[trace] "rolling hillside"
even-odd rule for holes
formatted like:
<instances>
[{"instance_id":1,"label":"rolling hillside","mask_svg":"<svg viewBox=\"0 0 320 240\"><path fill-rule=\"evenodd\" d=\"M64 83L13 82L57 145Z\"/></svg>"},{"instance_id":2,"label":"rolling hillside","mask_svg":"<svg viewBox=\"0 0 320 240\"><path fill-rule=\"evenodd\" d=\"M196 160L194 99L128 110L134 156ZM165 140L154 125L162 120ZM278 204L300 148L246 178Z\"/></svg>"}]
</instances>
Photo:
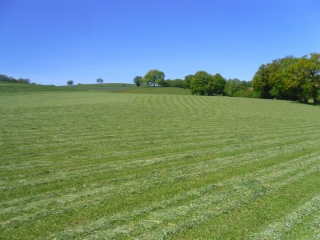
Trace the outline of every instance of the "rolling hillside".
<instances>
[{"instance_id":1,"label":"rolling hillside","mask_svg":"<svg viewBox=\"0 0 320 240\"><path fill-rule=\"evenodd\" d=\"M27 94L15 92L0 95L1 134L0 149L0 233L1 239L248 239L320 239L320 148L319 107L285 101L219 97L205 97L164 93L152 94L138 94L133 91L148 91L128 87L130 94L104 91L32 91Z\"/></svg>"}]
</instances>

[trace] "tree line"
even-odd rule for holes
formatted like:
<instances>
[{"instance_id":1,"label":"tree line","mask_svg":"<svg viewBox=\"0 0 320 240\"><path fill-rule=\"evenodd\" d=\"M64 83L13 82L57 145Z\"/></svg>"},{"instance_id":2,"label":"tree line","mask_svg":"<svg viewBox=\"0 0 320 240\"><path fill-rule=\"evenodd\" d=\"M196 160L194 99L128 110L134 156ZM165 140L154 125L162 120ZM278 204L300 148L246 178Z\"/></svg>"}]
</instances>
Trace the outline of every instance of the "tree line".
<instances>
[{"instance_id":1,"label":"tree line","mask_svg":"<svg viewBox=\"0 0 320 240\"><path fill-rule=\"evenodd\" d=\"M310 53L312 54L302 56L300 59L292 56L288 56L284 58L276 59L270 63L261 65L255 75L254 75L252 83L254 90L260 94L261 98L273 98L289 100L297 100L308 104L309 99L312 99L314 104L319 104L320 76L320 53Z\"/></svg>"},{"instance_id":2,"label":"tree line","mask_svg":"<svg viewBox=\"0 0 320 240\"><path fill-rule=\"evenodd\" d=\"M247 92L247 89L251 87L251 82L243 81L238 80L240 79L226 79L219 74L212 75L204 71L199 71L194 74L187 75L184 79L175 79L173 80L169 79L165 79L165 75L164 72L155 69L147 72L144 77L140 76L136 76L133 81L138 87L142 85L154 86L167 87L178 87L183 88L190 89L191 93L195 95L206 95L211 96L215 94L233 96L239 91Z\"/></svg>"},{"instance_id":3,"label":"tree line","mask_svg":"<svg viewBox=\"0 0 320 240\"><path fill-rule=\"evenodd\" d=\"M156 69L148 71L144 76L136 76L133 81L138 87L144 85L166 87L178 87L190 89L191 94L212 96L217 94L235 97L263 98L268 99L274 98L278 99L291 100L308 103L311 98L314 104L320 103L320 53L312 53L299 58L288 56L284 58L276 59L269 63L261 65L253 77L252 81L242 81L236 78L227 80L219 74L212 75L204 71L199 71L194 74L187 75L184 79L165 80L165 73Z\"/></svg>"},{"instance_id":4,"label":"tree line","mask_svg":"<svg viewBox=\"0 0 320 240\"><path fill-rule=\"evenodd\" d=\"M22 78L16 79L12 77L6 76L8 75L0 74L0 82L6 82L21 83L29 84L31 83L29 79L27 78Z\"/></svg>"}]
</instances>

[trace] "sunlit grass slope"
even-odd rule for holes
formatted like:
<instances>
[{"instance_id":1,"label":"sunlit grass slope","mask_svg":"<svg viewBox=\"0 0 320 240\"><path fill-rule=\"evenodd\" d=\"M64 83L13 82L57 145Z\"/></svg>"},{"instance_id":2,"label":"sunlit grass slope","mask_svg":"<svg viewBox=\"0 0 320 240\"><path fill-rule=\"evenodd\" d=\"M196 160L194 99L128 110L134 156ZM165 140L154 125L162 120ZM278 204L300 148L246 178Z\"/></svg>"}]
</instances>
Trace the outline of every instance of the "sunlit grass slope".
<instances>
[{"instance_id":1,"label":"sunlit grass slope","mask_svg":"<svg viewBox=\"0 0 320 240\"><path fill-rule=\"evenodd\" d=\"M43 92L52 91L56 92L67 91L100 91L114 93L129 93L152 94L163 94L186 95L191 95L190 90L181 88L173 87L162 87L142 86L138 87L134 84L111 83L103 84L83 84L68 86L41 85L32 84L10 83L4 83L0 82L0 94L10 94L14 93L27 94L37 92Z\"/></svg>"},{"instance_id":2,"label":"sunlit grass slope","mask_svg":"<svg viewBox=\"0 0 320 240\"><path fill-rule=\"evenodd\" d=\"M77 88L73 88L69 86L62 86L44 85L28 84L18 83L14 83L0 82L0 94L4 95L5 94L10 94L10 95L14 93L27 94L31 92L33 93L36 92L53 91L57 92L57 91L61 92L62 91L77 91L82 89Z\"/></svg>"},{"instance_id":3,"label":"sunlit grass slope","mask_svg":"<svg viewBox=\"0 0 320 240\"><path fill-rule=\"evenodd\" d=\"M190 90L188 89L179 88L175 87L162 87L142 86L138 87L134 84L129 84L110 83L106 84L87 84L72 86L72 88L86 90L103 91L115 93L130 93L151 94L166 94L185 95L191 95Z\"/></svg>"},{"instance_id":4,"label":"sunlit grass slope","mask_svg":"<svg viewBox=\"0 0 320 240\"><path fill-rule=\"evenodd\" d=\"M0 239L225 239L320 239L320 233L320 108L286 101L183 95L155 94L123 94L100 91L76 91L72 92L40 92L24 95L20 94L0 95L0 137Z\"/></svg>"}]
</instances>

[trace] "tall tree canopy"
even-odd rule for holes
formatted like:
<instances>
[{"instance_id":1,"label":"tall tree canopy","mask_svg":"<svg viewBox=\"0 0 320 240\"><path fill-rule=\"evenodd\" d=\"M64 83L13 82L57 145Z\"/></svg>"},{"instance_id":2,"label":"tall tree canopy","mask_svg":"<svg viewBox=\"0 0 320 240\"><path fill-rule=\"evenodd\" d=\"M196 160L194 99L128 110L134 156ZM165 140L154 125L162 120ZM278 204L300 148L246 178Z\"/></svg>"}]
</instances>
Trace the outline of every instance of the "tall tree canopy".
<instances>
[{"instance_id":1,"label":"tall tree canopy","mask_svg":"<svg viewBox=\"0 0 320 240\"><path fill-rule=\"evenodd\" d=\"M146 84L155 86L157 84L164 80L165 76L164 72L160 71L156 69L146 72L148 73L143 77L143 80Z\"/></svg>"},{"instance_id":2,"label":"tall tree canopy","mask_svg":"<svg viewBox=\"0 0 320 240\"><path fill-rule=\"evenodd\" d=\"M218 73L213 76L204 71L198 71L193 77L190 84L190 89L192 94L196 94L212 96L214 94L222 94L226 83L226 80L219 74Z\"/></svg>"},{"instance_id":3,"label":"tall tree canopy","mask_svg":"<svg viewBox=\"0 0 320 240\"><path fill-rule=\"evenodd\" d=\"M270 91L272 88L270 82L269 71L270 73L269 67L268 65L262 64L259 68L255 75L254 74L253 82L252 84L255 91L259 92L262 98L271 98Z\"/></svg>"},{"instance_id":4,"label":"tall tree canopy","mask_svg":"<svg viewBox=\"0 0 320 240\"><path fill-rule=\"evenodd\" d=\"M191 81L194 76L195 75L190 75L192 74L185 76L184 81L184 87L190 89L190 87Z\"/></svg>"},{"instance_id":5,"label":"tall tree canopy","mask_svg":"<svg viewBox=\"0 0 320 240\"><path fill-rule=\"evenodd\" d=\"M224 88L226 84L226 80L218 73L213 76L213 82L214 86L213 91L214 94L223 94Z\"/></svg>"},{"instance_id":6,"label":"tall tree canopy","mask_svg":"<svg viewBox=\"0 0 320 240\"><path fill-rule=\"evenodd\" d=\"M197 71L191 81L190 85L190 89L192 94L198 94L203 95L208 94L208 90L210 83L211 81L212 83L212 76L206 72L204 71Z\"/></svg>"},{"instance_id":7,"label":"tall tree canopy","mask_svg":"<svg viewBox=\"0 0 320 240\"><path fill-rule=\"evenodd\" d=\"M318 104L318 100L320 85L320 54L316 53L311 53L309 57L306 55L300 58L297 58L290 56L280 59L273 60L272 63L262 64L255 75L252 83L254 90L260 93L262 98L268 98L275 97L281 99L299 100L308 104L309 97L313 99L314 104Z\"/></svg>"}]
</instances>

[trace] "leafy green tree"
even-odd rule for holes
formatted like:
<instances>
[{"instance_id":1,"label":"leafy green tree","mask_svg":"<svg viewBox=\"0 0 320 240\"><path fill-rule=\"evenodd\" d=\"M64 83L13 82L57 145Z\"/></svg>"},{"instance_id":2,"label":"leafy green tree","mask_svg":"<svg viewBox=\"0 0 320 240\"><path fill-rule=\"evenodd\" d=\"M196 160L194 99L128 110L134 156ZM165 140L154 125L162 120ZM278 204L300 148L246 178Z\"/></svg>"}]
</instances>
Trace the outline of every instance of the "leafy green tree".
<instances>
[{"instance_id":1,"label":"leafy green tree","mask_svg":"<svg viewBox=\"0 0 320 240\"><path fill-rule=\"evenodd\" d=\"M192 74L185 76L184 81L184 87L188 89L190 89L190 87L191 81L194 76L195 75L190 75Z\"/></svg>"},{"instance_id":2,"label":"leafy green tree","mask_svg":"<svg viewBox=\"0 0 320 240\"><path fill-rule=\"evenodd\" d=\"M290 66L293 66L298 59L290 56L284 58L275 60L274 59L272 63L268 64L270 70L269 79L269 83L272 88L269 92L271 96L275 97L279 99L292 100L298 100L298 96L302 94L302 90L298 85L293 86L290 80L294 71Z\"/></svg>"},{"instance_id":3,"label":"leafy green tree","mask_svg":"<svg viewBox=\"0 0 320 240\"><path fill-rule=\"evenodd\" d=\"M207 95L205 94L211 95L213 94L213 90L212 88L213 82L212 75L211 75L204 71L198 71L194 76L191 81L190 86L191 93L194 94Z\"/></svg>"},{"instance_id":4,"label":"leafy green tree","mask_svg":"<svg viewBox=\"0 0 320 240\"><path fill-rule=\"evenodd\" d=\"M259 93L260 94L262 98L271 98L270 91L272 88L270 81L270 70L268 65L262 64L259 68L257 72L255 74L253 78L252 85L255 91Z\"/></svg>"},{"instance_id":5,"label":"leafy green tree","mask_svg":"<svg viewBox=\"0 0 320 240\"><path fill-rule=\"evenodd\" d=\"M214 75L212 79L213 81L213 93L216 94L223 94L224 89L226 84L226 80L218 73Z\"/></svg>"},{"instance_id":6,"label":"leafy green tree","mask_svg":"<svg viewBox=\"0 0 320 240\"><path fill-rule=\"evenodd\" d=\"M193 77L190 84L190 89L192 94L196 94L212 96L214 94L223 94L223 92L226 82L226 80L219 74L218 73L213 76L204 71L198 71Z\"/></svg>"},{"instance_id":7,"label":"leafy green tree","mask_svg":"<svg viewBox=\"0 0 320 240\"><path fill-rule=\"evenodd\" d=\"M234 93L240 90L246 90L248 88L245 81L240 81L239 79L235 78L233 79L229 79L226 83L224 90L225 93L229 96L233 96Z\"/></svg>"},{"instance_id":8,"label":"leafy green tree","mask_svg":"<svg viewBox=\"0 0 320 240\"><path fill-rule=\"evenodd\" d=\"M167 86L171 87L175 87L184 88L184 80L180 79L176 79L172 80L168 79L165 81L167 82Z\"/></svg>"},{"instance_id":9,"label":"leafy green tree","mask_svg":"<svg viewBox=\"0 0 320 240\"><path fill-rule=\"evenodd\" d=\"M136 76L133 81L136 85L137 86L139 87L142 83L142 77L140 76Z\"/></svg>"},{"instance_id":10,"label":"leafy green tree","mask_svg":"<svg viewBox=\"0 0 320 240\"><path fill-rule=\"evenodd\" d=\"M252 86L252 81L248 81L242 80L241 83L247 88L251 88Z\"/></svg>"},{"instance_id":11,"label":"leafy green tree","mask_svg":"<svg viewBox=\"0 0 320 240\"><path fill-rule=\"evenodd\" d=\"M103 79L101 78L99 78L95 81L98 81L96 82L102 84L103 83Z\"/></svg>"},{"instance_id":12,"label":"leafy green tree","mask_svg":"<svg viewBox=\"0 0 320 240\"><path fill-rule=\"evenodd\" d=\"M164 72L160 71L156 69L146 72L148 73L143 77L143 81L149 85L156 86L154 85L158 84L164 80L165 76Z\"/></svg>"},{"instance_id":13,"label":"leafy green tree","mask_svg":"<svg viewBox=\"0 0 320 240\"><path fill-rule=\"evenodd\" d=\"M233 97L237 97L250 98L260 98L260 94L256 92L251 90L249 91L250 90L246 90L240 89L242 90L239 90L234 93L233 92Z\"/></svg>"},{"instance_id":14,"label":"leafy green tree","mask_svg":"<svg viewBox=\"0 0 320 240\"><path fill-rule=\"evenodd\" d=\"M313 99L314 104L318 104L320 85L320 54L316 53L311 53L309 57L306 55L300 58L297 58L290 56L280 59L273 60L272 63L262 64L254 77L252 84L255 90L260 93L262 98L268 98L275 97L280 99L299 100L308 104L309 97Z\"/></svg>"},{"instance_id":15,"label":"leafy green tree","mask_svg":"<svg viewBox=\"0 0 320 240\"><path fill-rule=\"evenodd\" d=\"M307 95L313 99L314 105L318 104L318 96L320 88L320 54L318 53L311 53L309 58L308 59L306 55L299 61L296 63L301 65L301 69L303 69L302 74L296 76L297 78L301 77L303 85L302 87L307 94Z\"/></svg>"},{"instance_id":16,"label":"leafy green tree","mask_svg":"<svg viewBox=\"0 0 320 240\"><path fill-rule=\"evenodd\" d=\"M157 84L162 87L168 87L168 85L169 87L168 82L172 80L169 79L165 80L166 79L162 79L158 80Z\"/></svg>"},{"instance_id":17,"label":"leafy green tree","mask_svg":"<svg viewBox=\"0 0 320 240\"><path fill-rule=\"evenodd\" d=\"M282 80L286 88L292 92L296 93L297 97L303 102L308 103L308 99L312 97L314 104L318 104L318 95L320 87L320 54L316 53L311 53L309 59L308 56L304 56L298 59L294 62L286 67L283 72L282 76Z\"/></svg>"},{"instance_id":18,"label":"leafy green tree","mask_svg":"<svg viewBox=\"0 0 320 240\"><path fill-rule=\"evenodd\" d=\"M72 80L68 80L67 83L69 85L73 85L74 83L74 81Z\"/></svg>"}]
</instances>

